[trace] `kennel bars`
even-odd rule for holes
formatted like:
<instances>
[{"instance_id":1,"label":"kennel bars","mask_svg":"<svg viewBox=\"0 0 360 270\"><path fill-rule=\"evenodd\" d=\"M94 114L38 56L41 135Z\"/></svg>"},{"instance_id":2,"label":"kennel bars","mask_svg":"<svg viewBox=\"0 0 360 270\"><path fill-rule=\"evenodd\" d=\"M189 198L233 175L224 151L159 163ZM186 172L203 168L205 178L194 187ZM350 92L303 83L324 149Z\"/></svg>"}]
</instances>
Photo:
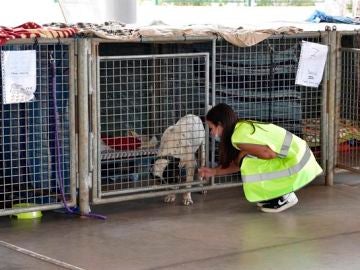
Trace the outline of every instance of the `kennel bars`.
<instances>
[{"instance_id":1,"label":"kennel bars","mask_svg":"<svg viewBox=\"0 0 360 270\"><path fill-rule=\"evenodd\" d=\"M75 65L74 40L70 39L49 40L38 39L34 40L17 40L11 41L4 45L0 46L0 51L36 50L36 88L34 100L24 103L4 104L1 96L0 115L0 175L1 179L0 188L0 215L10 215L26 211L48 210L62 208L62 192L60 186L64 187L65 200L70 207L76 204L76 162L75 123L75 95L74 91ZM1 89L0 95L4 95Z\"/></svg>"},{"instance_id":2,"label":"kennel bars","mask_svg":"<svg viewBox=\"0 0 360 270\"><path fill-rule=\"evenodd\" d=\"M327 104L326 105L328 69L326 69L322 84L317 88L306 87L295 85L296 72L301 49L301 41L306 41L324 44L329 44L329 34L325 32L317 32L313 33L304 33L286 36L282 35L269 38L256 45L242 48L233 45L223 40L218 41L216 45L216 79L214 95L214 104L223 102L232 106L241 119L250 119L262 122L271 122L283 127L307 141L323 168L326 168L327 144L326 124ZM219 178L224 182L239 181L237 177L226 177L226 180ZM216 160L215 155L212 162Z\"/></svg>"},{"instance_id":3,"label":"kennel bars","mask_svg":"<svg viewBox=\"0 0 360 270\"><path fill-rule=\"evenodd\" d=\"M37 52L37 83L40 90L36 94L40 98L34 102L1 106L1 147L2 205L0 216L23 212L23 208L12 208L17 203L36 203L28 211L62 208L55 173L55 152L52 99L49 83L51 76L49 61L51 51L55 59L57 69L56 76L57 104L59 108L62 150L61 167L64 176L68 205L76 205L77 174L79 178L79 195L81 213L90 212L89 202L101 203L157 196L183 192L188 185L184 183L155 183L141 186L141 175L131 172L121 172L128 183L120 183L120 188L111 190L109 179L120 168L150 168L149 159L156 157L156 149L136 151L127 156L107 151L112 162L102 162L101 150L104 146L101 140L101 131L105 130L120 137L130 130L133 137L150 134L149 123L156 138L152 142L159 143L161 133L184 112L189 110L203 116L208 107L219 102L229 102L242 116L264 121L274 121L304 138L317 153L325 172L326 183L332 185L335 166L359 173L359 101L357 68L359 56L358 33L354 31L338 32L334 31L303 33L289 36L285 35L275 36L252 47L239 48L219 39L194 38L156 41L148 39L142 43L125 44L120 48L107 40L81 39L76 42L70 39L57 42L40 40L36 46L33 41L23 40L12 41L2 46L1 50L26 50L35 48ZM329 45L330 50L323 81L319 90L296 86L291 88L301 39ZM116 71L115 66L106 66L115 59L119 63L126 64L127 73L122 73L122 83L131 87L118 88L116 102L98 92L100 85L100 73L108 88L117 84L107 79L110 75L106 70ZM195 181L191 191L242 185L239 177L234 175L215 179L209 183ZM174 62L164 71L160 65L150 65L148 59L172 61L183 56L190 57L192 61ZM207 158L210 163L215 162L217 153L215 142L207 135ZM133 109L132 113L141 117L124 121L124 108ZM144 95L135 88L145 86L148 92L158 93L157 98L151 95ZM180 96L175 87L183 88L188 94ZM108 44L108 56L98 48ZM176 84L172 77L175 73L182 79ZM118 116L128 127L123 127L115 120ZM126 95L121 97L120 89L130 89ZM201 94L194 90L198 85L203 89ZM144 113L149 107L157 108L149 113ZM184 177L184 171L178 170L178 177ZM141 104L145 99L149 106L138 104L141 97ZM147 73L148 85L138 78L146 78ZM105 189L101 190L101 181L105 182ZM190 77L191 85L183 84ZM145 134L138 134L146 125ZM137 63L144 63L141 68L136 68ZM105 177L101 180L101 166ZM182 106L176 106L183 97ZM188 99L193 106L186 107ZM195 73L200 80L193 79ZM77 152L77 139L80 143ZM77 94L76 80L79 85ZM78 106L76 115L75 102ZM166 87L161 87L167 81Z\"/></svg>"},{"instance_id":4,"label":"kennel bars","mask_svg":"<svg viewBox=\"0 0 360 270\"><path fill-rule=\"evenodd\" d=\"M337 167L357 173L360 173L360 86L359 68L360 60L360 40L358 32L350 31L337 33L337 42L339 45L339 49L337 53L336 79L336 100L334 104L336 113L335 139L336 150L334 158Z\"/></svg>"},{"instance_id":5,"label":"kennel bars","mask_svg":"<svg viewBox=\"0 0 360 270\"><path fill-rule=\"evenodd\" d=\"M169 54L163 54L112 56L102 56L98 57L96 70L97 86L98 91L93 99L93 108L97 108L97 113L93 114L94 118L94 138L98 143L94 150L97 154L94 158L93 199L96 204L105 201L118 201L141 197L149 197L169 193L169 188L188 186L188 183L174 182L174 178L183 179L186 175L186 170L179 168L174 168L178 175L161 181L151 177L151 167L155 161L162 134L168 126L174 125L179 118L189 113L203 117L208 108L209 70L209 55L205 53L183 53ZM189 186L198 186L203 183L199 180L194 182ZM177 189L171 192L179 192Z\"/></svg>"},{"instance_id":6,"label":"kennel bars","mask_svg":"<svg viewBox=\"0 0 360 270\"><path fill-rule=\"evenodd\" d=\"M92 66L90 85L97 91L91 96L92 102L91 108L92 130L90 135L93 140L91 173L93 180L92 197L95 204L164 195L183 192L179 187L190 187L185 183L170 183L164 185L148 178L156 153L156 149L114 149L114 144L125 144L121 140L135 148L140 144L137 138L159 143L162 132L181 116L181 110L175 106L179 94L176 89L181 88L181 84L173 84L169 87L168 81L172 81L171 74L181 73L183 65L172 65L172 70L154 66L147 59L161 58L167 61L184 53L208 53L208 90L200 94L193 85L182 87L191 93L188 97L195 96L204 100L196 105L202 108L193 108L199 115L204 116L208 105L225 102L234 107L241 117L264 121L271 121L288 129L306 140L316 154L324 169L328 163L326 146L328 142L327 125L328 109L327 105L329 64L326 69L323 82L319 88L313 89L294 85L297 63L299 57L301 41L305 40L325 44L329 43L329 32L308 32L299 34L274 36L252 47L240 48L219 39L203 40L192 37L191 41L178 40L153 43L149 38L145 42L128 44L98 39L92 43L92 61L98 64ZM200 186L201 182L196 181L190 190L197 190L241 186L241 180L239 175L214 178L210 183ZM207 156L210 164L216 164L217 147L212 139L208 137L209 152ZM191 70L192 76L201 74L200 68ZM154 126L158 128L151 131L148 126ZM195 100L191 99L189 104L196 104ZM145 170L142 173L135 170L140 168ZM180 169L180 178L185 175ZM190 74L185 69L184 74ZM138 90L145 89L145 93Z\"/></svg>"}]
</instances>

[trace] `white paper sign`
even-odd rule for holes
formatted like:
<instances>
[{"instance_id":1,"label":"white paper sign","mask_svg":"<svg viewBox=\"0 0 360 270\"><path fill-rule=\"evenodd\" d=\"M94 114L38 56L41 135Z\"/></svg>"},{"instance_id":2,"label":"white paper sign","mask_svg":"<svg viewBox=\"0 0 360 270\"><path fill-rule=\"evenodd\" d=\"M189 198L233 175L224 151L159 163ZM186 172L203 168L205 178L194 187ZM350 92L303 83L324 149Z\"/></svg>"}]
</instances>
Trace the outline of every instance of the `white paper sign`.
<instances>
[{"instance_id":1,"label":"white paper sign","mask_svg":"<svg viewBox=\"0 0 360 270\"><path fill-rule=\"evenodd\" d=\"M325 65L327 57L328 46L320 44L310 42L302 41L301 51L299 63L297 72L296 77L295 84L310 87L318 87L322 79Z\"/></svg>"},{"instance_id":2,"label":"white paper sign","mask_svg":"<svg viewBox=\"0 0 360 270\"><path fill-rule=\"evenodd\" d=\"M28 102L34 99L34 95L36 88L36 50L25 50L23 51L2 51L1 54L2 81L3 101L4 104L21 103Z\"/></svg>"}]
</instances>

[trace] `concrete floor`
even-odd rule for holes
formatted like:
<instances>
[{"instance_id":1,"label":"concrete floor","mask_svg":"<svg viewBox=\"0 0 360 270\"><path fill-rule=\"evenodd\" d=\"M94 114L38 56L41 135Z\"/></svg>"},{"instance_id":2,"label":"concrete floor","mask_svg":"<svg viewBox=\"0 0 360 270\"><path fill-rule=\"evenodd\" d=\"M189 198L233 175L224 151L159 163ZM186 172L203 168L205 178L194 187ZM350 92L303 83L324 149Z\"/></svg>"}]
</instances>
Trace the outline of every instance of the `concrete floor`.
<instances>
[{"instance_id":1,"label":"concrete floor","mask_svg":"<svg viewBox=\"0 0 360 270\"><path fill-rule=\"evenodd\" d=\"M279 214L267 214L258 211L256 207L245 200L241 188L236 188L212 191L205 197L200 194L193 194L195 205L188 207L182 206L179 199L174 205L164 205L159 198L98 206L94 210L109 217L106 221L80 218L52 211L46 212L41 220L26 221L0 217L0 269L9 270L14 269L99 269L103 270L118 269L195 269L220 270L227 269L277 269L342 269L360 269L360 257L358 253L360 238L360 175L346 173L336 175L336 185L328 187L315 183L298 192L299 204L289 210Z\"/></svg>"}]
</instances>

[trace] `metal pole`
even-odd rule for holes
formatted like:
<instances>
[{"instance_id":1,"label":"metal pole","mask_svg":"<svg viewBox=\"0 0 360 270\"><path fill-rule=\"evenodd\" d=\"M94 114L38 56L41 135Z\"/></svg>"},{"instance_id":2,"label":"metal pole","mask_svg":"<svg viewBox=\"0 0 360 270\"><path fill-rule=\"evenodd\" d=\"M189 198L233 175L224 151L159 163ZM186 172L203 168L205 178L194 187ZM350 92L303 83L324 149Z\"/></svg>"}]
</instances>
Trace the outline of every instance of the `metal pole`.
<instances>
[{"instance_id":1,"label":"metal pole","mask_svg":"<svg viewBox=\"0 0 360 270\"><path fill-rule=\"evenodd\" d=\"M76 111L76 107L75 109L76 103L77 93L76 76L76 63L75 48L76 44L74 41L69 48L69 66L70 70L69 72L70 76L69 85L69 89L74 89L73 93L69 93L69 104L70 126L70 137L71 161L70 166L71 178L71 204L76 204L76 195L77 183L78 169L77 162L78 144L76 130L77 126Z\"/></svg>"},{"instance_id":2,"label":"metal pole","mask_svg":"<svg viewBox=\"0 0 360 270\"><path fill-rule=\"evenodd\" d=\"M328 54L328 62L327 60L324 76L322 93L321 116L321 167L323 168L324 172L324 180L326 179L327 167L327 160L329 143L328 140L328 136L329 132L328 127L328 83L330 79L330 70L329 65L330 65L329 61L330 57L329 56L331 54ZM329 33L327 31L325 36L324 34L324 36L322 42L326 45L330 45Z\"/></svg>"},{"instance_id":3,"label":"metal pole","mask_svg":"<svg viewBox=\"0 0 360 270\"><path fill-rule=\"evenodd\" d=\"M65 23L67 24L68 22L65 15L63 8L63 6L61 2L61 0L59 0L55 2L58 2L61 12L62 15Z\"/></svg>"},{"instance_id":4,"label":"metal pole","mask_svg":"<svg viewBox=\"0 0 360 270\"><path fill-rule=\"evenodd\" d=\"M78 42L78 70L77 74L78 78L78 105L79 133L79 193L80 191L79 199L80 213L83 215L89 214L90 210L89 201L89 188L88 181L90 181L89 174L89 126L88 89L88 67L87 63L88 47L88 43L86 39L80 39Z\"/></svg>"},{"instance_id":5,"label":"metal pole","mask_svg":"<svg viewBox=\"0 0 360 270\"><path fill-rule=\"evenodd\" d=\"M334 164L334 168L333 173L337 166L338 154L338 131L340 127L340 109L341 103L342 81L342 60L341 41L341 37L342 37L341 33L337 32L336 35L336 72L335 93L335 98L334 109L335 117L334 138L334 143L335 144L328 146L333 148L334 150L334 158L333 156Z\"/></svg>"},{"instance_id":6,"label":"metal pole","mask_svg":"<svg viewBox=\"0 0 360 270\"><path fill-rule=\"evenodd\" d=\"M336 89L336 67L337 53L336 34L336 30L335 30L329 32L330 54L330 67L328 87L328 126L329 132L328 139L329 145L328 150L327 165L325 179L325 183L330 186L333 185L334 170L335 142L335 120Z\"/></svg>"},{"instance_id":7,"label":"metal pole","mask_svg":"<svg viewBox=\"0 0 360 270\"><path fill-rule=\"evenodd\" d=\"M217 47L217 39L212 40L212 72L211 93L211 101L210 100L210 99L206 102L210 102L212 103L211 104L208 109L211 109L216 103L216 61L217 51L216 53ZM210 140L211 144L211 162L210 167L213 167L215 163L215 141L212 139ZM211 186L215 186L215 177L211 177ZM208 145L209 139L208 139L209 137L210 139L208 126L206 126L208 136L207 139L207 143ZM208 148L208 146L207 144L207 148Z\"/></svg>"},{"instance_id":8,"label":"metal pole","mask_svg":"<svg viewBox=\"0 0 360 270\"><path fill-rule=\"evenodd\" d=\"M99 197L99 187L98 182L101 177L101 158L99 158L100 151L98 152L99 143L100 134L99 136L100 128L100 115L99 111L100 105L100 91L96 91L96 89L100 89L100 82L98 79L100 78L99 67L98 51L99 43L91 42L91 55L95 54L96 60L92 58L91 63L91 73L90 84L92 91L92 97L91 101L92 107L90 112L92 121L93 146L93 152L89 154L93 157L92 158L93 162L90 171L92 171L92 199Z\"/></svg>"}]
</instances>

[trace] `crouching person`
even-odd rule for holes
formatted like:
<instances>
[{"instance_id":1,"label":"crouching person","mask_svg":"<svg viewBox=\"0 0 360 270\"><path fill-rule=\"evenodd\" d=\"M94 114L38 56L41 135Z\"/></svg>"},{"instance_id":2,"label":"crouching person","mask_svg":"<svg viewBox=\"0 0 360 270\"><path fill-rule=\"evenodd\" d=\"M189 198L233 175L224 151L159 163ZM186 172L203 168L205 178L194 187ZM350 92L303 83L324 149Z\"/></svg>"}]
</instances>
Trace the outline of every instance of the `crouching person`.
<instances>
[{"instance_id":1,"label":"crouching person","mask_svg":"<svg viewBox=\"0 0 360 270\"><path fill-rule=\"evenodd\" d=\"M298 199L294 192L311 182L317 176L322 173L322 169L317 162L313 154L305 141L277 125L247 120L239 120L232 108L225 104L218 104L208 111L206 117L206 121L210 129L210 133L215 139L220 137L220 151L219 166L215 168L203 167L199 169L200 176L206 178L234 173L240 171L243 183L244 192L247 200L251 202L256 202L261 211L273 213L283 211L297 204Z\"/></svg>"}]
</instances>

